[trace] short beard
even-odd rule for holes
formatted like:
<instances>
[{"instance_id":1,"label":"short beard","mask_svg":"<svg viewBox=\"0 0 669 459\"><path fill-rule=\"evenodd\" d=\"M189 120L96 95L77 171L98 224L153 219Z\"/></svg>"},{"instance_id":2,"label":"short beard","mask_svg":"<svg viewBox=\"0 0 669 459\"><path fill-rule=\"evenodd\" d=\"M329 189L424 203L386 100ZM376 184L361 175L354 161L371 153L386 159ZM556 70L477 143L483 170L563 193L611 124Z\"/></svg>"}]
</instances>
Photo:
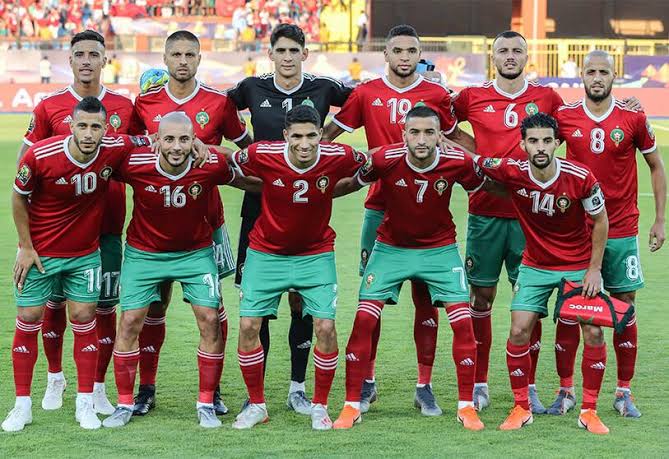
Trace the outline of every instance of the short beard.
<instances>
[{"instance_id":1,"label":"short beard","mask_svg":"<svg viewBox=\"0 0 669 459\"><path fill-rule=\"evenodd\" d=\"M520 76L523 72L523 69L517 72L513 73L506 73L499 69L497 69L500 76L508 80L514 80Z\"/></svg>"},{"instance_id":2,"label":"short beard","mask_svg":"<svg viewBox=\"0 0 669 459\"><path fill-rule=\"evenodd\" d=\"M389 70L397 76L401 78L406 78L412 76L414 73L415 75L416 69L418 67L414 66L407 74L402 74L397 71L397 69L394 69L389 67Z\"/></svg>"},{"instance_id":3,"label":"short beard","mask_svg":"<svg viewBox=\"0 0 669 459\"><path fill-rule=\"evenodd\" d=\"M594 102L598 103L606 99L610 95L612 90L612 86L608 88L607 88L605 92L600 95L593 95L587 88L586 90L586 94L588 98Z\"/></svg>"},{"instance_id":4,"label":"short beard","mask_svg":"<svg viewBox=\"0 0 669 459\"><path fill-rule=\"evenodd\" d=\"M167 163L172 167L177 168L181 166L190 158L190 154L185 155L183 161L176 165L170 162L169 157L168 159L169 154L165 154L164 157Z\"/></svg>"},{"instance_id":5,"label":"short beard","mask_svg":"<svg viewBox=\"0 0 669 459\"><path fill-rule=\"evenodd\" d=\"M549 159L549 161L544 164L539 165L534 161L533 160L531 161L534 166L539 169L542 170L550 166L553 161L553 157L552 155Z\"/></svg>"},{"instance_id":6,"label":"short beard","mask_svg":"<svg viewBox=\"0 0 669 459\"><path fill-rule=\"evenodd\" d=\"M81 153L87 156L90 155L94 154L99 148L101 143L101 140L97 143L94 149L90 152L84 152L81 147L79 142L75 135L74 137L73 135L73 139L75 143L75 144Z\"/></svg>"}]
</instances>

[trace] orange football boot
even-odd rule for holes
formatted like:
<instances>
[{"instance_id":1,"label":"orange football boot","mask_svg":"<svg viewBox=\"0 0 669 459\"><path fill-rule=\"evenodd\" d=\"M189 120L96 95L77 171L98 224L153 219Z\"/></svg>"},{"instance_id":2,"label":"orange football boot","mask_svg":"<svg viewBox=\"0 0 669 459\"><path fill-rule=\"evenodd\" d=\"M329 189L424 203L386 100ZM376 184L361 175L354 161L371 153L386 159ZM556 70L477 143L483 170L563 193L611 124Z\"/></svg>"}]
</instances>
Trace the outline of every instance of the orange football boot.
<instances>
[{"instance_id":1,"label":"orange football boot","mask_svg":"<svg viewBox=\"0 0 669 459\"><path fill-rule=\"evenodd\" d=\"M525 409L519 405L516 405L505 420L500 426L500 430L516 430L520 429L526 425L532 424L533 418L531 411Z\"/></svg>"},{"instance_id":2,"label":"orange football boot","mask_svg":"<svg viewBox=\"0 0 669 459\"><path fill-rule=\"evenodd\" d=\"M353 407L349 405L345 404L343 409L340 414L337 420L334 422L333 427L335 429L351 429L353 425L361 422L361 415L360 410Z\"/></svg>"},{"instance_id":3,"label":"orange football boot","mask_svg":"<svg viewBox=\"0 0 669 459\"><path fill-rule=\"evenodd\" d=\"M580 414L578 419L578 423L579 427L583 428L592 433L600 435L605 435L609 433L609 429L601 420L598 416L596 410L588 409Z\"/></svg>"},{"instance_id":4,"label":"orange football boot","mask_svg":"<svg viewBox=\"0 0 669 459\"><path fill-rule=\"evenodd\" d=\"M475 431L479 431L484 429L484 425L478 416L476 409L472 406L467 406L457 411L457 420L462 423L465 429Z\"/></svg>"}]
</instances>

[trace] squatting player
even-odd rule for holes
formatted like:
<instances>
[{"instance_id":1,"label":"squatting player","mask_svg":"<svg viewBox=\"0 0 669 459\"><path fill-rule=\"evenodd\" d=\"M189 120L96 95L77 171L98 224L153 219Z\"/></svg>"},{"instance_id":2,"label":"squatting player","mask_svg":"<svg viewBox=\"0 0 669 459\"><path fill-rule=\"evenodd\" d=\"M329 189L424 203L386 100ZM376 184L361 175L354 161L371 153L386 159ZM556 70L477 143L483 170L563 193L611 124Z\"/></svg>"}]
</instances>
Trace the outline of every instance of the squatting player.
<instances>
[{"instance_id":1,"label":"squatting player","mask_svg":"<svg viewBox=\"0 0 669 459\"><path fill-rule=\"evenodd\" d=\"M567 143L567 157L587 165L598 178L607 201L607 210L609 218L609 234L604 254L602 271L604 287L612 296L628 303L635 303L635 291L643 287L644 283L639 254L638 232L637 181L636 150L640 150L650 170L652 186L655 198L655 220L649 232L649 248L652 253L661 248L665 239L666 178L662 158L657 148L654 134L644 113L628 108L611 94L615 73L613 58L605 51L592 51L584 60L582 74L586 97L581 101L561 107L555 115L558 122L560 138ZM578 324L560 319L557 327L555 352L560 384L557 400L549 410L550 414L564 414L574 406L573 369L580 336ZM614 403L614 407L624 417L637 417L641 415L631 396L630 382L634 374L637 350L637 327L635 317L621 334L613 333L613 341L617 363L618 378Z\"/></svg>"},{"instance_id":2,"label":"squatting player","mask_svg":"<svg viewBox=\"0 0 669 459\"><path fill-rule=\"evenodd\" d=\"M304 33L297 25L281 24L273 30L270 39L269 59L274 63L275 71L261 76L246 78L233 88L227 91L229 98L234 101L239 110L250 110L255 141L283 141L284 118L287 111L308 99L324 121L332 106L341 107L352 90L333 78L313 75L302 71L302 64L308 57ZM311 404L305 393L305 379L313 331L312 316L302 316L300 296L291 292L288 297L291 308L291 323L289 331L289 344L291 355L291 380L287 402L288 407L300 414L309 415ZM241 214L242 218L237 258L236 285L241 285L246 253L249 243L249 234L260 214L261 197L257 194L247 192L244 196ZM270 348L269 319L264 319L260 334L266 362Z\"/></svg>"},{"instance_id":3,"label":"squatting player","mask_svg":"<svg viewBox=\"0 0 669 459\"><path fill-rule=\"evenodd\" d=\"M114 353L114 368L119 402L114 413L104 421L105 427L119 427L129 423L133 413L133 390L139 358L139 335L151 303L160 299L160 285L166 281L181 281L185 299L191 304L200 332L200 341L197 353L199 376L199 393L196 408L201 427L211 428L221 426L214 409L213 401L214 391L220 380L223 364L223 344L218 315L220 296L217 268L212 245L212 227L208 220L211 190L220 184L241 185L223 155L212 152L209 160L200 168L196 167L192 155L195 138L193 125L188 115L182 112L173 112L162 117L158 131L160 152L158 156L148 148L134 150L113 174L133 188L133 215L128 230L121 280L121 304L122 312Z\"/></svg>"},{"instance_id":4,"label":"squatting player","mask_svg":"<svg viewBox=\"0 0 669 459\"><path fill-rule=\"evenodd\" d=\"M354 178L342 182L337 188L345 193L354 191L375 181L381 182L382 197L386 204L384 218L363 275L359 293L359 303L352 332L346 350L346 403L334 426L338 429L348 429L361 420L361 389L366 373L372 348L372 334L378 323L385 303L394 304L398 301L400 288L404 281L416 279L427 284L431 303L445 308L453 333L452 353L456 369L458 384L458 400L457 419L469 430L480 430L484 427L477 414L472 400L476 359L476 348L468 302L469 298L463 264L457 248L455 228L449 206L453 185L457 182L470 192L482 186L484 176L476 173L472 160L461 151L450 148L443 150L436 147L441 134L438 112L426 106L418 106L407 112L404 128L404 142L385 146L371 152L368 161Z\"/></svg>"},{"instance_id":5,"label":"squatting player","mask_svg":"<svg viewBox=\"0 0 669 459\"><path fill-rule=\"evenodd\" d=\"M327 409L329 393L338 361L338 351L335 324L337 297L337 281L334 251L335 233L329 225L334 187L340 179L353 176L366 157L345 145L321 143L322 128L320 116L315 109L307 105L298 105L285 114L284 142L258 142L232 156L236 168L242 175L260 178L263 183L261 214L251 232L240 293L240 326L238 358L250 400L237 417L232 428L246 429L268 420L264 394L264 352L259 339L259 331L264 317L276 317L281 294L292 289L301 295L303 314L313 316L317 341L314 351L315 379L313 400L310 411L313 429L326 430L333 427Z\"/></svg>"},{"instance_id":6,"label":"squatting player","mask_svg":"<svg viewBox=\"0 0 669 459\"><path fill-rule=\"evenodd\" d=\"M19 159L34 143L56 135L69 135L72 115L75 106L85 97L91 96L96 97L103 103L107 113L108 134L128 134L130 130L133 105L129 99L112 91L101 84L100 79L101 72L106 63L104 38L95 31L87 30L72 37L69 62L74 78L71 85L43 99L35 108L32 119L19 153ZM109 185L109 191L105 197L100 239L102 267L102 285L96 316L98 339L98 362L95 375L94 404L96 412L109 415L114 409L107 399L104 382L107 369L111 358L116 331L116 319L115 308L118 303L121 256L121 236L125 219L125 189L123 185L112 180ZM42 334L44 351L48 362L48 378L46 391L42 403L42 408L48 410L59 409L62 405L62 396L66 386L66 381L62 371L62 357L63 339L66 323L65 300L57 284L54 289L54 295L47 303L43 319Z\"/></svg>"},{"instance_id":7,"label":"squatting player","mask_svg":"<svg viewBox=\"0 0 669 459\"><path fill-rule=\"evenodd\" d=\"M529 399L529 377L531 362L529 354L530 336L537 320L547 316L549 298L562 279L582 282L585 296L593 296L600 292L602 260L608 232L608 222L604 199L599 183L587 167L574 161L555 158L553 153L559 144L557 123L551 116L541 113L525 118L521 124L521 147L527 154L527 160L476 156L475 160L485 174L499 184L509 194L527 242L524 251L511 305L511 329L507 345L507 365L514 398L514 407L499 429L515 430L534 422ZM578 421L579 426L597 434L605 434L609 431L597 415L596 405L606 366L606 347L600 326L581 324L585 345L583 353L583 401ZM587 215L592 219L592 229L588 228Z\"/></svg>"},{"instance_id":8,"label":"squatting player","mask_svg":"<svg viewBox=\"0 0 669 459\"><path fill-rule=\"evenodd\" d=\"M168 83L138 96L135 102L134 124L133 129L155 133L163 116L174 111L182 111L188 115L193 123L194 133L198 139L206 144L218 146L224 138L230 139L242 148L250 144L251 140L245 125L238 116L235 105L221 92L197 80L196 75L201 60L199 39L189 31L179 30L168 36L165 43L164 62L170 75ZM171 282L161 287L161 300L151 305L140 335L140 386L135 402L134 414L143 415L155 406L155 385L160 352L165 338L166 328L165 317L171 294ZM217 188L212 188L208 196L210 213L208 219L212 225L219 280L235 272L234 259L224 219L223 205ZM227 315L222 302L219 312L224 348L227 337ZM218 387L213 398L216 411L220 416L228 411L221 399Z\"/></svg>"},{"instance_id":9,"label":"squatting player","mask_svg":"<svg viewBox=\"0 0 669 459\"><path fill-rule=\"evenodd\" d=\"M18 312L12 351L16 397L16 404L2 424L4 431L19 431L32 422L31 386L34 368L38 355L38 337L47 302L57 288L61 288L68 304L68 314L74 336L74 358L77 370L77 390L75 418L83 429L98 429L101 424L94 411L93 393L98 353L98 338L96 334L96 310L102 279L99 234L105 208L104 202L112 173L137 143L149 143L149 138L130 138L126 136L104 137L108 113L96 97L85 97L76 106L70 117L71 134L51 137L33 144L21 158L12 196L12 207L19 240L19 250L14 268L15 295Z\"/></svg>"},{"instance_id":10,"label":"squatting player","mask_svg":"<svg viewBox=\"0 0 669 459\"><path fill-rule=\"evenodd\" d=\"M342 109L325 129L324 138L331 141L345 131L351 132L364 125L369 149L391 144L402 142L403 126L409 111L420 102L436 110L439 115L441 128L453 139L469 148L473 148L473 139L457 127L457 121L453 115L449 91L442 86L426 79L415 71L421 55L421 47L418 35L414 28L408 25L399 25L389 30L384 53L389 70L385 76L357 86ZM412 295L415 306L414 337L417 352L418 374L415 401L423 414L431 416L442 414L434 396L430 386L437 341L438 310L434 308L425 284L412 281ZM383 219L386 204L381 182L374 182L371 186L366 200L361 236L361 252L360 275L362 275L377 234L377 229ZM377 397L375 378L375 359L381 326L379 321L373 335L371 363L362 389L361 412L366 412Z\"/></svg>"}]
</instances>

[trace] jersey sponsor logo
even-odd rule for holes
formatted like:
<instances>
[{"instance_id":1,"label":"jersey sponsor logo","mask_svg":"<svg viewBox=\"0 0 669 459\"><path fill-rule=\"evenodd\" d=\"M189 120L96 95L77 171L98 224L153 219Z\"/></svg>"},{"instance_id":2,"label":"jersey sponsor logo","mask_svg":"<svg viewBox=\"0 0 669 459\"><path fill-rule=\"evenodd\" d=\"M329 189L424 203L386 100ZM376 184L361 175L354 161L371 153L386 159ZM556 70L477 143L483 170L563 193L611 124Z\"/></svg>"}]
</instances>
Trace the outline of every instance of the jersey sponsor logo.
<instances>
[{"instance_id":1,"label":"jersey sponsor logo","mask_svg":"<svg viewBox=\"0 0 669 459\"><path fill-rule=\"evenodd\" d=\"M383 106L383 104L381 100L377 97L372 103L371 105L374 106Z\"/></svg>"},{"instance_id":2,"label":"jersey sponsor logo","mask_svg":"<svg viewBox=\"0 0 669 459\"><path fill-rule=\"evenodd\" d=\"M558 343L556 343L555 346L555 350L559 352L566 352L566 349L563 347Z\"/></svg>"},{"instance_id":3,"label":"jersey sponsor logo","mask_svg":"<svg viewBox=\"0 0 669 459\"><path fill-rule=\"evenodd\" d=\"M24 186L26 186L31 176L31 171L30 167L26 164L24 164L19 170L16 177L19 182Z\"/></svg>"},{"instance_id":4,"label":"jersey sponsor logo","mask_svg":"<svg viewBox=\"0 0 669 459\"><path fill-rule=\"evenodd\" d=\"M369 257L369 253L367 249L362 249L361 252L360 256L363 267L366 266Z\"/></svg>"},{"instance_id":5,"label":"jersey sponsor logo","mask_svg":"<svg viewBox=\"0 0 669 459\"><path fill-rule=\"evenodd\" d=\"M502 158L486 158L482 163L482 167L487 168L497 168L501 166L502 162Z\"/></svg>"},{"instance_id":6,"label":"jersey sponsor logo","mask_svg":"<svg viewBox=\"0 0 669 459\"><path fill-rule=\"evenodd\" d=\"M110 125L114 128L115 133L121 125L122 121L119 115L115 113L114 114L110 116L109 121Z\"/></svg>"},{"instance_id":7,"label":"jersey sponsor logo","mask_svg":"<svg viewBox=\"0 0 669 459\"><path fill-rule=\"evenodd\" d=\"M67 115L63 120L62 123L65 124L71 123L73 118L72 117L71 115Z\"/></svg>"},{"instance_id":8,"label":"jersey sponsor logo","mask_svg":"<svg viewBox=\"0 0 669 459\"><path fill-rule=\"evenodd\" d=\"M569 208L571 204L571 200L565 195L561 195L563 196L558 197L556 201L556 204L559 210L563 213L565 213L568 208Z\"/></svg>"},{"instance_id":9,"label":"jersey sponsor logo","mask_svg":"<svg viewBox=\"0 0 669 459\"><path fill-rule=\"evenodd\" d=\"M260 104L260 108L271 108L272 106L269 101L270 100L266 99Z\"/></svg>"},{"instance_id":10,"label":"jersey sponsor logo","mask_svg":"<svg viewBox=\"0 0 669 459\"><path fill-rule=\"evenodd\" d=\"M434 188L440 196L441 196L448 187L448 181L447 181L441 177L434 184Z\"/></svg>"},{"instance_id":11,"label":"jersey sponsor logo","mask_svg":"<svg viewBox=\"0 0 669 459\"><path fill-rule=\"evenodd\" d=\"M526 113L530 116L534 115L538 113L539 113L539 107L534 102L530 102L532 103L527 104L525 108Z\"/></svg>"},{"instance_id":12,"label":"jersey sponsor logo","mask_svg":"<svg viewBox=\"0 0 669 459\"><path fill-rule=\"evenodd\" d=\"M20 353L30 353L30 352L26 346L18 346L13 349L13 352Z\"/></svg>"},{"instance_id":13,"label":"jersey sponsor logo","mask_svg":"<svg viewBox=\"0 0 669 459\"><path fill-rule=\"evenodd\" d=\"M372 163L372 158L370 155L363 166L361 166L360 171L361 175L365 176L369 174L373 168Z\"/></svg>"},{"instance_id":14,"label":"jersey sponsor logo","mask_svg":"<svg viewBox=\"0 0 669 459\"><path fill-rule=\"evenodd\" d=\"M272 182L273 185L280 187L285 187L285 186L282 180L279 178Z\"/></svg>"},{"instance_id":15,"label":"jersey sponsor logo","mask_svg":"<svg viewBox=\"0 0 669 459\"><path fill-rule=\"evenodd\" d=\"M245 149L244 149L239 152L237 160L237 163L240 164L240 165L245 163L248 162L249 158L248 151Z\"/></svg>"},{"instance_id":16,"label":"jersey sponsor logo","mask_svg":"<svg viewBox=\"0 0 669 459\"><path fill-rule=\"evenodd\" d=\"M600 361L601 362L597 362L591 365L590 368L597 370L605 370L606 367L604 363Z\"/></svg>"},{"instance_id":17,"label":"jersey sponsor logo","mask_svg":"<svg viewBox=\"0 0 669 459\"><path fill-rule=\"evenodd\" d=\"M371 273L370 273L366 276L365 281L367 289L368 287L369 289L371 285L375 280L375 274Z\"/></svg>"},{"instance_id":18,"label":"jersey sponsor logo","mask_svg":"<svg viewBox=\"0 0 669 459\"><path fill-rule=\"evenodd\" d=\"M308 340L296 346L296 348L301 349L310 349L312 344L310 340Z\"/></svg>"},{"instance_id":19,"label":"jersey sponsor logo","mask_svg":"<svg viewBox=\"0 0 669 459\"><path fill-rule=\"evenodd\" d=\"M518 190L517 189L516 193L521 196L526 197L528 197L528 194L525 188L522 188Z\"/></svg>"},{"instance_id":20,"label":"jersey sponsor logo","mask_svg":"<svg viewBox=\"0 0 669 459\"><path fill-rule=\"evenodd\" d=\"M163 115L159 114L155 116L152 121L158 123L162 120L162 116Z\"/></svg>"},{"instance_id":21,"label":"jersey sponsor logo","mask_svg":"<svg viewBox=\"0 0 669 459\"><path fill-rule=\"evenodd\" d=\"M467 358L463 360L458 363L463 366L474 366L475 364L475 363L471 358Z\"/></svg>"},{"instance_id":22,"label":"jersey sponsor logo","mask_svg":"<svg viewBox=\"0 0 669 459\"><path fill-rule=\"evenodd\" d=\"M98 350L96 346L92 344L89 344L89 345L81 349L81 352L94 352Z\"/></svg>"},{"instance_id":23,"label":"jersey sponsor logo","mask_svg":"<svg viewBox=\"0 0 669 459\"><path fill-rule=\"evenodd\" d=\"M32 133L34 129L36 124L34 115L32 115L29 123L28 130L27 128L28 133Z\"/></svg>"},{"instance_id":24,"label":"jersey sponsor logo","mask_svg":"<svg viewBox=\"0 0 669 459\"><path fill-rule=\"evenodd\" d=\"M328 177L326 176L322 176L320 177L319 177L316 183L317 188L324 194L326 190L329 185L330 182Z\"/></svg>"},{"instance_id":25,"label":"jersey sponsor logo","mask_svg":"<svg viewBox=\"0 0 669 459\"><path fill-rule=\"evenodd\" d=\"M195 118L196 122L200 125L201 129L204 129L207 124L209 123L210 119L210 118L207 112L203 109L201 111L196 114Z\"/></svg>"},{"instance_id":26,"label":"jersey sponsor logo","mask_svg":"<svg viewBox=\"0 0 669 459\"><path fill-rule=\"evenodd\" d=\"M653 140L655 140L655 134L653 129L648 119L646 119L646 129L649 137Z\"/></svg>"},{"instance_id":27,"label":"jersey sponsor logo","mask_svg":"<svg viewBox=\"0 0 669 459\"><path fill-rule=\"evenodd\" d=\"M159 192L158 191L153 185L147 185L149 186L145 187L145 191L155 193Z\"/></svg>"},{"instance_id":28,"label":"jersey sponsor logo","mask_svg":"<svg viewBox=\"0 0 669 459\"><path fill-rule=\"evenodd\" d=\"M611 131L610 136L611 139L615 144L617 147L622 142L625 136L623 131L619 128L616 128Z\"/></svg>"},{"instance_id":29,"label":"jersey sponsor logo","mask_svg":"<svg viewBox=\"0 0 669 459\"><path fill-rule=\"evenodd\" d=\"M421 325L431 328L437 328L438 326L437 322L432 318L431 318L422 322Z\"/></svg>"},{"instance_id":30,"label":"jersey sponsor logo","mask_svg":"<svg viewBox=\"0 0 669 459\"><path fill-rule=\"evenodd\" d=\"M406 181L402 178L395 182L395 185L402 187L407 187L407 185Z\"/></svg>"},{"instance_id":31,"label":"jersey sponsor logo","mask_svg":"<svg viewBox=\"0 0 669 459\"><path fill-rule=\"evenodd\" d=\"M133 145L137 147L149 146L150 142L148 138L144 136L130 136L130 139Z\"/></svg>"},{"instance_id":32,"label":"jersey sponsor logo","mask_svg":"<svg viewBox=\"0 0 669 459\"><path fill-rule=\"evenodd\" d=\"M198 197L203 191L202 185L198 184L200 183L194 182L188 189L188 193L193 199L197 199Z\"/></svg>"},{"instance_id":33,"label":"jersey sponsor logo","mask_svg":"<svg viewBox=\"0 0 669 459\"><path fill-rule=\"evenodd\" d=\"M518 368L512 372L510 372L510 376L516 377L520 377L525 376L524 372L519 368Z\"/></svg>"},{"instance_id":34,"label":"jersey sponsor logo","mask_svg":"<svg viewBox=\"0 0 669 459\"><path fill-rule=\"evenodd\" d=\"M349 353L347 354L346 355L346 360L349 361L354 362L358 362L359 360L359 358L353 353Z\"/></svg>"},{"instance_id":35,"label":"jersey sponsor logo","mask_svg":"<svg viewBox=\"0 0 669 459\"><path fill-rule=\"evenodd\" d=\"M572 133L572 137L583 137L583 135L580 130L581 129L577 129Z\"/></svg>"},{"instance_id":36,"label":"jersey sponsor logo","mask_svg":"<svg viewBox=\"0 0 669 459\"><path fill-rule=\"evenodd\" d=\"M619 344L618 347L621 348L631 349L635 348L635 345L633 343L629 341L625 341L625 342Z\"/></svg>"},{"instance_id":37,"label":"jersey sponsor logo","mask_svg":"<svg viewBox=\"0 0 669 459\"><path fill-rule=\"evenodd\" d=\"M465 263L465 268L469 273L474 267L474 262L472 257L470 256L466 258Z\"/></svg>"},{"instance_id":38,"label":"jersey sponsor logo","mask_svg":"<svg viewBox=\"0 0 669 459\"><path fill-rule=\"evenodd\" d=\"M488 113L495 113L494 107L492 105L488 105L488 106L484 108L483 112Z\"/></svg>"},{"instance_id":39,"label":"jersey sponsor logo","mask_svg":"<svg viewBox=\"0 0 669 459\"><path fill-rule=\"evenodd\" d=\"M355 161L359 163L364 163L366 160L367 159L365 154L356 150L353 150L353 156Z\"/></svg>"},{"instance_id":40,"label":"jersey sponsor logo","mask_svg":"<svg viewBox=\"0 0 669 459\"><path fill-rule=\"evenodd\" d=\"M111 177L113 170L110 166L105 166L101 171L100 173L100 177L105 180L107 180Z\"/></svg>"},{"instance_id":41,"label":"jersey sponsor logo","mask_svg":"<svg viewBox=\"0 0 669 459\"><path fill-rule=\"evenodd\" d=\"M68 184L67 180L63 177L60 177L55 183L55 184L60 185L66 185Z\"/></svg>"}]
</instances>

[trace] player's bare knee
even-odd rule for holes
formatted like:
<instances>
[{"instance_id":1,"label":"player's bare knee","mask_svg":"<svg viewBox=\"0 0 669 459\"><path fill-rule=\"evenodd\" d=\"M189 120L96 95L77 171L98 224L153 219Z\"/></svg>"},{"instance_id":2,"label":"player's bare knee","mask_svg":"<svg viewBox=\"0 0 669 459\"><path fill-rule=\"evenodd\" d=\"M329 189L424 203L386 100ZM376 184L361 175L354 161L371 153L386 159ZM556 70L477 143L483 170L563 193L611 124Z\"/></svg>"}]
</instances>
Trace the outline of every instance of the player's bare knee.
<instances>
[{"instance_id":1,"label":"player's bare knee","mask_svg":"<svg viewBox=\"0 0 669 459\"><path fill-rule=\"evenodd\" d=\"M154 318L160 318L165 316L167 308L169 303L158 302L154 302L150 304L147 316Z\"/></svg>"},{"instance_id":2,"label":"player's bare knee","mask_svg":"<svg viewBox=\"0 0 669 459\"><path fill-rule=\"evenodd\" d=\"M262 317L243 317L240 319L239 336L239 340L240 346L247 345L254 343L258 340L260 328L262 323Z\"/></svg>"},{"instance_id":3,"label":"player's bare knee","mask_svg":"<svg viewBox=\"0 0 669 459\"><path fill-rule=\"evenodd\" d=\"M604 334L602 328L598 326L592 325L582 324L583 335L585 344L591 346L600 346L604 344Z\"/></svg>"},{"instance_id":4,"label":"player's bare knee","mask_svg":"<svg viewBox=\"0 0 669 459\"><path fill-rule=\"evenodd\" d=\"M117 336L117 340L134 340L140 333L144 324L145 313L139 312L142 310L131 310L122 312Z\"/></svg>"},{"instance_id":5,"label":"player's bare knee","mask_svg":"<svg viewBox=\"0 0 669 459\"><path fill-rule=\"evenodd\" d=\"M44 311L44 306L40 306L38 307L19 307L17 313L17 317L22 321L28 323L34 323L39 321L42 319Z\"/></svg>"},{"instance_id":6,"label":"player's bare knee","mask_svg":"<svg viewBox=\"0 0 669 459\"><path fill-rule=\"evenodd\" d=\"M96 304L88 303L80 303L72 302L68 304L68 316L70 320L75 322L86 323L91 321L95 318L96 314Z\"/></svg>"},{"instance_id":7,"label":"player's bare knee","mask_svg":"<svg viewBox=\"0 0 669 459\"><path fill-rule=\"evenodd\" d=\"M512 323L509 336L509 340L512 344L517 345L523 345L529 343L530 339L531 331L530 327L525 324L516 324Z\"/></svg>"},{"instance_id":8,"label":"player's bare knee","mask_svg":"<svg viewBox=\"0 0 669 459\"><path fill-rule=\"evenodd\" d=\"M630 292L629 292L612 293L611 296L624 302L631 304L635 304L635 298L636 294L635 290Z\"/></svg>"},{"instance_id":9,"label":"player's bare knee","mask_svg":"<svg viewBox=\"0 0 669 459\"><path fill-rule=\"evenodd\" d=\"M325 352L334 352L337 347L337 339L335 321L328 319L314 319L314 326L315 332L318 342L318 347Z\"/></svg>"}]
</instances>

